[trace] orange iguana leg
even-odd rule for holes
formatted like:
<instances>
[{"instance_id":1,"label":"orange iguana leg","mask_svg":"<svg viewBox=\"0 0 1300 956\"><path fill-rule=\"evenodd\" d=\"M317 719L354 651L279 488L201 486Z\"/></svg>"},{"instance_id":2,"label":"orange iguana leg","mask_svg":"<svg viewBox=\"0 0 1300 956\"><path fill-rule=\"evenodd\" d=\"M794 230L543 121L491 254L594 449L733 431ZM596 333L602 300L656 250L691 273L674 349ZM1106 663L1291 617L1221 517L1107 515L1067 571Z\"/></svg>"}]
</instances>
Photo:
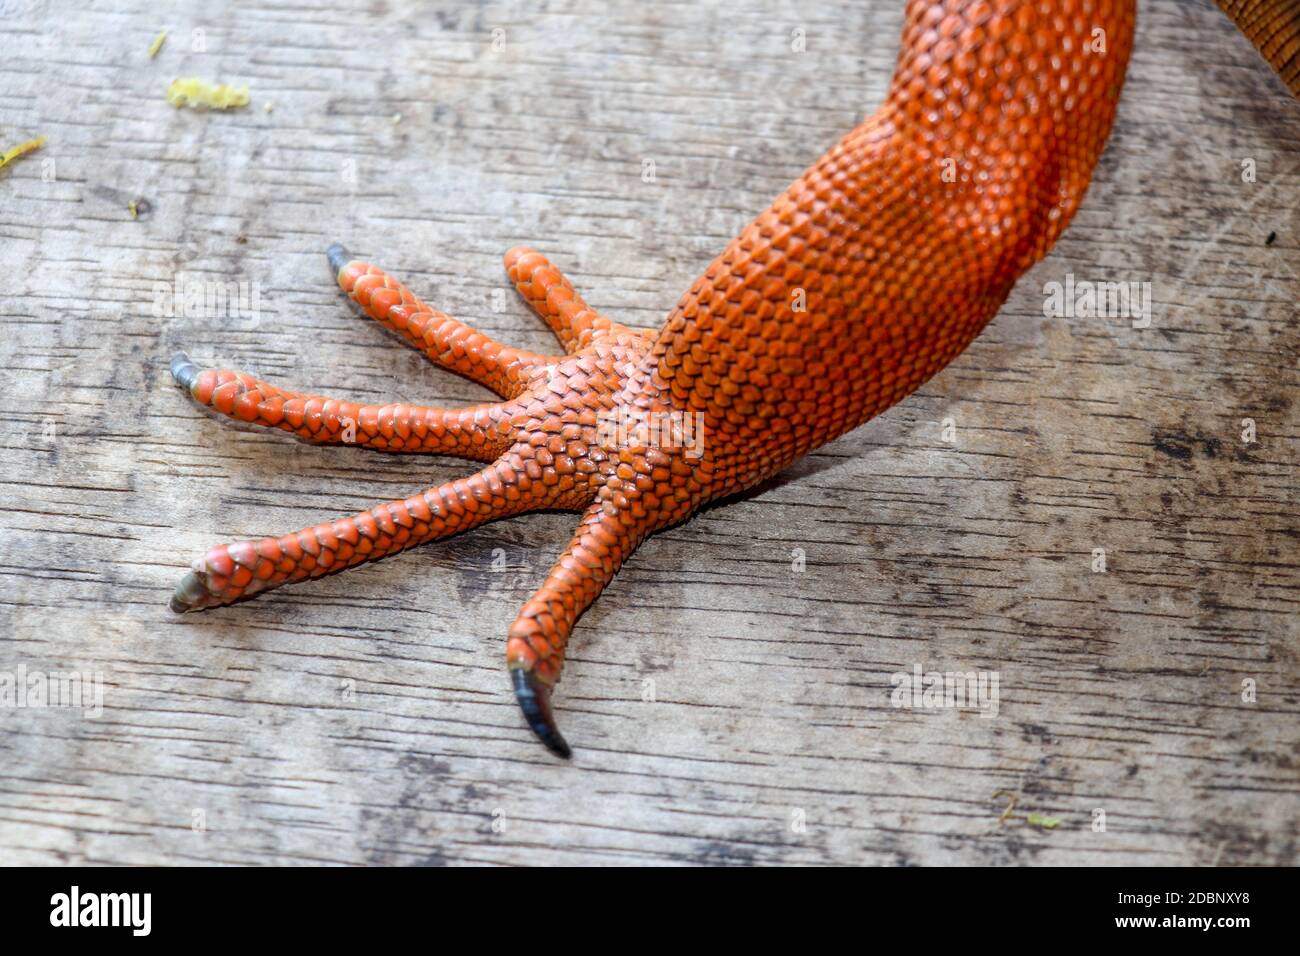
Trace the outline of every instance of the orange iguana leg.
<instances>
[{"instance_id":1,"label":"orange iguana leg","mask_svg":"<svg viewBox=\"0 0 1300 956\"><path fill-rule=\"evenodd\" d=\"M171 606L179 611L227 603L280 584L324 574L505 516L543 507L585 511L575 537L509 631L506 654L518 701L531 728L558 755L570 752L555 724L550 699L575 622L648 533L683 519L707 502L756 485L805 453L865 422L907 396L962 351L994 316L1019 277L1048 251L1080 205L1113 121L1134 34L1136 0L908 0L897 68L888 96L877 112L840 140L736 237L683 295L658 334L632 331L594 312L542 255L520 248L506 254L506 268L519 291L558 335L569 355L551 357L509 348L424 305L402 285L334 245L328 256L341 286L369 315L398 331L435 361L494 389L507 400L485 414L482 454L506 450L480 473L365 513L283 537L216 547L183 579ZM1300 52L1294 0L1220 0L1289 81ZM210 372L197 397L243 420L270 420L293 401L313 401L229 372ZM178 378L195 390L199 373L185 364Z\"/></svg>"},{"instance_id":2,"label":"orange iguana leg","mask_svg":"<svg viewBox=\"0 0 1300 956\"><path fill-rule=\"evenodd\" d=\"M548 323L567 352L572 354L589 345L593 337L612 331L632 331L595 312L581 297L566 278L541 254L527 247L520 246L509 250L504 257L505 268L521 297Z\"/></svg>"},{"instance_id":3,"label":"orange iguana leg","mask_svg":"<svg viewBox=\"0 0 1300 956\"><path fill-rule=\"evenodd\" d=\"M170 372L197 402L237 421L284 430L304 440L320 444L350 444L383 451L444 454L480 461L493 461L510 446L509 433L501 426L508 413L504 405L495 403L451 410L406 404L361 404L284 390L246 374L227 369L200 369L182 352L172 358Z\"/></svg>"},{"instance_id":4,"label":"orange iguana leg","mask_svg":"<svg viewBox=\"0 0 1300 956\"><path fill-rule=\"evenodd\" d=\"M382 504L360 514L310 527L291 534L215 546L180 580L170 601L171 610L179 613L229 604L283 585L330 574L479 526L487 521L547 506L548 492L543 483L530 481L516 455L504 457L471 477L455 479L403 500Z\"/></svg>"},{"instance_id":5,"label":"orange iguana leg","mask_svg":"<svg viewBox=\"0 0 1300 956\"><path fill-rule=\"evenodd\" d=\"M1300 4L1295 0L1216 0L1217 4L1246 36L1287 86L1293 96L1300 98Z\"/></svg>"},{"instance_id":6,"label":"orange iguana leg","mask_svg":"<svg viewBox=\"0 0 1300 956\"><path fill-rule=\"evenodd\" d=\"M353 260L342 246L334 244L327 253L331 265L335 268L338 284L367 315L400 334L435 363L487 387L505 398L515 397L526 388L532 372L556 359L503 345L424 303L399 282L377 267L359 260Z\"/></svg>"},{"instance_id":7,"label":"orange iguana leg","mask_svg":"<svg viewBox=\"0 0 1300 956\"><path fill-rule=\"evenodd\" d=\"M638 518L614 506L607 495L587 510L570 544L552 568L545 582L525 605L508 633L506 656L517 699L531 728L549 749L558 756L570 757L570 748L558 730L550 705L550 696L560 674L567 642L577 619L590 606L651 529L648 519Z\"/></svg>"},{"instance_id":8,"label":"orange iguana leg","mask_svg":"<svg viewBox=\"0 0 1300 956\"><path fill-rule=\"evenodd\" d=\"M479 474L361 515L280 538L217 547L184 580L172 605L180 610L226 603L276 585L333 571L507 515L541 507L584 510L578 533L510 630L506 652L519 702L531 727L555 753L568 754L549 708L573 625L647 533L687 517L702 504L752 486L901 400L958 354L995 314L1018 277L1044 255L1078 208L1111 125L1132 40L1135 0L908 0L896 77L881 109L827 152L732 241L684 294L658 334L630 330L594 312L543 257L525 248L510 251L505 264L518 290L556 332L569 354L555 358L509 348L426 306L401 284L335 246L328 253L340 285L368 314L401 333L436 362L495 389L504 398L496 423L508 450ZM226 384L245 418L282 397L236 377ZM700 440L691 449L677 439L688 431Z\"/></svg>"}]
</instances>

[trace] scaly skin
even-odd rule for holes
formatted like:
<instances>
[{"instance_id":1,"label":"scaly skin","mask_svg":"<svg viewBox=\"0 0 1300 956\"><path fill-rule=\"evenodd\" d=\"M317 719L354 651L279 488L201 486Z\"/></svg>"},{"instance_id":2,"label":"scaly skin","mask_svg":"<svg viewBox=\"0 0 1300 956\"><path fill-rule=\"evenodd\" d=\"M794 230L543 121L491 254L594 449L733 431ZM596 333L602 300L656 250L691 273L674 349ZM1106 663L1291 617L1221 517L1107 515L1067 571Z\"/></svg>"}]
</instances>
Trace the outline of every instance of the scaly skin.
<instances>
[{"instance_id":1,"label":"scaly skin","mask_svg":"<svg viewBox=\"0 0 1300 956\"><path fill-rule=\"evenodd\" d=\"M1287 86L1293 96L1300 98L1300 0L1216 0L1217 4L1248 38Z\"/></svg>"},{"instance_id":2,"label":"scaly skin","mask_svg":"<svg viewBox=\"0 0 1300 956\"><path fill-rule=\"evenodd\" d=\"M172 371L197 401L240 421L280 428L315 443L353 442L381 450L448 454L489 462L479 473L357 515L287 535L214 547L186 574L171 601L176 612L227 604L281 585L334 572L506 516L560 507L584 512L575 537L509 631L506 654L518 699L531 727L555 754L570 755L551 714L550 699L575 622L646 536L687 517L709 501L754 486L807 452L865 422L906 396L958 355L995 314L1019 276L1046 253L1078 208L1111 126L1133 37L1136 0L913 0L908 4L897 71L886 103L827 153L736 238L689 289L658 332L629 329L593 311L542 255L522 247L506 254L505 265L518 291L555 331L567 354L548 357L503 346L425 305L388 275L332 246L329 257L341 287L364 312L402 335L435 362L494 389L503 401L455 411L406 405L366 406L288 392L232 371L201 371L181 355ZM609 428L620 416L632 429Z\"/></svg>"}]
</instances>

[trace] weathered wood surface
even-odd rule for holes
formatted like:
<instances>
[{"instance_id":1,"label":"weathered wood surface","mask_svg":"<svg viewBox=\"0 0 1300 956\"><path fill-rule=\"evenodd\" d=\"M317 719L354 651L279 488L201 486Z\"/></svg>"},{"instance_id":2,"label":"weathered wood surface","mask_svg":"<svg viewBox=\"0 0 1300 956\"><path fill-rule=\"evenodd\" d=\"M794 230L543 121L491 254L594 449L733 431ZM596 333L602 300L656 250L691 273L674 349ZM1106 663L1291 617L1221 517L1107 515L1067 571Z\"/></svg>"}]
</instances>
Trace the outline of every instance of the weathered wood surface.
<instances>
[{"instance_id":1,"label":"weathered wood surface","mask_svg":"<svg viewBox=\"0 0 1300 956\"><path fill-rule=\"evenodd\" d=\"M433 303L511 343L551 350L548 332L506 288L499 254L519 241L542 248L602 310L650 327L741 225L881 99L893 67L902 4L885 2L399 4L191 3L163 15L157 4L0 0L0 137L6 145L43 132L49 147L1 173L0 672L76 670L104 676L103 715L50 707L0 710L0 861L36 863L838 863L1295 864L1298 778L1296 424L1300 222L1300 109L1220 13L1203 0L1146 2L1116 130L1078 220L970 350L906 403L802 462L767 488L650 540L579 626L556 704L576 759L552 760L521 724L502 664L504 631L575 525L571 515L533 515L233 608L176 619L165 607L174 579L211 543L298 528L465 472L463 463L304 446L205 418L168 379L172 351L331 395L448 404L482 399L481 389L434 368L341 302L321 252L335 238L404 276ZM913 668L998 672L999 714L892 708L891 675ZM1045 318L1044 284L1077 278L1152 283L1151 327L1116 318ZM258 284L260 315L202 319L155 315L154 287L177 277ZM250 83L253 108L225 115L172 110L162 93L174 75ZM1017 810L1060 818L1052 832L1000 819L999 789L1019 794ZM162 27L172 32L156 62L145 49Z\"/></svg>"}]
</instances>

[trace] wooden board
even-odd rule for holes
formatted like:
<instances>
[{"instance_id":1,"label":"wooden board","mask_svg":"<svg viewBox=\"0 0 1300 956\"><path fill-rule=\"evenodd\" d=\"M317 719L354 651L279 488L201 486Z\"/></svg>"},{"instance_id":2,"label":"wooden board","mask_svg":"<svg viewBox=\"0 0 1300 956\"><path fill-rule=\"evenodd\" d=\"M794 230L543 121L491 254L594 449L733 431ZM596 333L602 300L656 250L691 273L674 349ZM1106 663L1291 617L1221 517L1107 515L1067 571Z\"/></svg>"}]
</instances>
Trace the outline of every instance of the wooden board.
<instances>
[{"instance_id":1,"label":"wooden board","mask_svg":"<svg viewBox=\"0 0 1300 956\"><path fill-rule=\"evenodd\" d=\"M504 632L575 526L572 515L532 515L230 609L176 618L165 607L174 580L211 543L296 529L467 472L464 463L306 446L205 418L166 375L173 350L329 395L456 404L485 397L349 310L334 287L322 251L335 239L404 277L433 303L510 343L550 351L549 333L506 288L499 255L520 241L545 250L600 310L652 327L736 230L881 99L892 71L902 6L894 2L558 3L304 5L279 2L97 5L0 0L0 141L46 135L49 146L0 173L0 398L0 673L84 672L102 677L102 708L0 708L0 861L22 863L1295 864L1300 813L1296 421L1300 224L1300 107L1207 0L1145 2L1117 126L1078 220L970 350L903 405L804 460L767 487L648 541L579 626L556 704L576 758L553 760L522 726L503 666ZM891 706L892 674L992 671L999 679L998 713ZM1151 283L1150 321L1043 314L1049 285L1075 280ZM154 295L180 281L252 283L259 307L211 319L164 314ZM173 110L163 92L181 74L251 84L252 107L229 114ZM1013 793L1016 818L1034 812L1060 821L1052 830L1000 816ZM172 31L156 61L145 52L160 29Z\"/></svg>"}]
</instances>

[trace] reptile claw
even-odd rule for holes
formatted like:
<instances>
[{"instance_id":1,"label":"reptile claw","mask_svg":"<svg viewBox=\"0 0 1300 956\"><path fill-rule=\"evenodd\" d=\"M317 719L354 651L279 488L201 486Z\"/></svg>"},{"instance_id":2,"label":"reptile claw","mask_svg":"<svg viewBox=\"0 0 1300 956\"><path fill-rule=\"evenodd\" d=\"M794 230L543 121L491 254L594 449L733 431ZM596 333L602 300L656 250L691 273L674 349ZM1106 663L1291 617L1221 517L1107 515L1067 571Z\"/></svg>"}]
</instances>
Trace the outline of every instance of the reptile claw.
<instances>
[{"instance_id":1,"label":"reptile claw","mask_svg":"<svg viewBox=\"0 0 1300 956\"><path fill-rule=\"evenodd\" d=\"M210 596L210 592L202 575L194 571L190 571L185 574L178 583L169 602L169 608L173 613L182 614L199 607L206 597Z\"/></svg>"},{"instance_id":2,"label":"reptile claw","mask_svg":"<svg viewBox=\"0 0 1300 956\"><path fill-rule=\"evenodd\" d=\"M340 243L333 243L327 249L326 254L329 262L336 274L340 272L347 263L353 259L351 255Z\"/></svg>"},{"instance_id":3,"label":"reptile claw","mask_svg":"<svg viewBox=\"0 0 1300 956\"><path fill-rule=\"evenodd\" d=\"M176 382L188 391L192 391L193 384L201 371L190 359L185 352L176 352L170 360L170 372Z\"/></svg>"},{"instance_id":4,"label":"reptile claw","mask_svg":"<svg viewBox=\"0 0 1300 956\"><path fill-rule=\"evenodd\" d=\"M553 716L550 704L551 688L539 680L533 671L522 668L514 668L511 672L516 697L527 722L535 734L554 755L567 759L571 757L571 749L560 733Z\"/></svg>"}]
</instances>

